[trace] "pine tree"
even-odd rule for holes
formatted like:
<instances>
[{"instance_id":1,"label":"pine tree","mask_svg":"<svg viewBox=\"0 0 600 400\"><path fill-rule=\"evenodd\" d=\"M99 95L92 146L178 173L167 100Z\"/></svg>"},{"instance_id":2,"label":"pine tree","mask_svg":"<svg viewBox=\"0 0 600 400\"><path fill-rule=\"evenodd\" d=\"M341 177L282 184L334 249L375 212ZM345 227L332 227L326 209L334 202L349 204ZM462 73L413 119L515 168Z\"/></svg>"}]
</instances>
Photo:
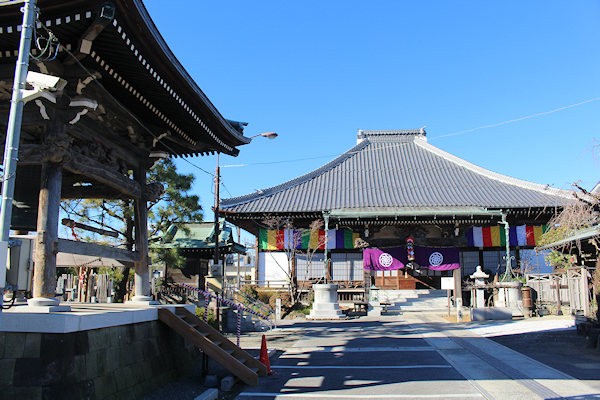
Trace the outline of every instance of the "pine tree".
<instances>
[{"instance_id":1,"label":"pine tree","mask_svg":"<svg viewBox=\"0 0 600 400\"><path fill-rule=\"evenodd\" d=\"M160 183L164 189L158 198L148 203L148 234L149 238L162 236L171 225L202 221L202 209L197 195L189 194L195 178L192 174L179 174L173 161L168 158L159 162L148 172L147 177L148 184ZM134 250L135 239L134 232L134 217L133 200L127 199L86 199L84 200L71 200L63 202L63 210L78 222L103 229L115 233L117 238L110 238L87 232L78 236L81 240L92 241L126 249L130 251ZM124 301L127 289L127 285L134 267L133 262L122 262L126 267L121 271L113 269L112 274L115 281L115 301ZM166 249L153 253L154 260L165 262L171 267L182 267L184 261L175 250Z\"/></svg>"}]
</instances>

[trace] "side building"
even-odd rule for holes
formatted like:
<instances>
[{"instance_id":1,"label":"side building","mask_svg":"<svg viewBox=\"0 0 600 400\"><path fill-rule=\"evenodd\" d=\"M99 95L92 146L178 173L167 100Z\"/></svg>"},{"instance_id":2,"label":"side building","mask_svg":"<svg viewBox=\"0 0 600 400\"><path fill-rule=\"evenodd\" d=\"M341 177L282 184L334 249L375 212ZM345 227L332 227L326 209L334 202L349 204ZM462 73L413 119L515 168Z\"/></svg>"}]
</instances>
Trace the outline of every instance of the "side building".
<instances>
[{"instance_id":1,"label":"side building","mask_svg":"<svg viewBox=\"0 0 600 400\"><path fill-rule=\"evenodd\" d=\"M358 131L357 145L329 163L307 174L276 186L243 196L222 200L221 205L229 221L257 236L259 249L257 280L262 284L284 283L292 277L301 281L314 281L324 278L337 282L343 287L361 287L364 281L363 266L371 266L372 250L391 255L401 261L396 268L374 267L370 274L376 286L389 289L441 288L441 276L454 276L456 280L474 273L477 264L493 274L504 272L508 260L512 268L544 268L543 257L533 250L550 217L573 198L571 192L521 180L489 171L446 152L428 143L425 130ZM311 247L310 233L305 231L315 219L325 221L322 231L312 231L312 243L319 248L311 258L301 250ZM289 238L295 235L296 230L300 230L297 243L289 247ZM269 224L267 220L286 221L287 226ZM286 273L282 265L293 265L296 271ZM292 252L295 260L287 264L287 258ZM298 248L297 252L285 251L290 247Z\"/></svg>"}]
</instances>

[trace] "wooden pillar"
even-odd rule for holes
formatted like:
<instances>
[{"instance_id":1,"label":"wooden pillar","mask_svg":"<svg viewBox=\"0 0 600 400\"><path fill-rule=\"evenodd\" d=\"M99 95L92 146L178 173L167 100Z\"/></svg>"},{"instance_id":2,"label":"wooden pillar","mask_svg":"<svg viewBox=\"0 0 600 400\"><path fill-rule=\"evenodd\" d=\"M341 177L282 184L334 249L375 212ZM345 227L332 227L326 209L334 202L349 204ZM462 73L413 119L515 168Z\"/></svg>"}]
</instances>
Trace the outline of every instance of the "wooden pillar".
<instances>
[{"instance_id":1,"label":"wooden pillar","mask_svg":"<svg viewBox=\"0 0 600 400\"><path fill-rule=\"evenodd\" d=\"M585 267L581 267L581 275L580 279L581 279L580 291L579 295L582 301L582 307L584 310L584 317L590 317L590 307L589 290L588 275L588 271Z\"/></svg>"},{"instance_id":2,"label":"wooden pillar","mask_svg":"<svg viewBox=\"0 0 600 400\"><path fill-rule=\"evenodd\" d=\"M57 143L68 144L68 139L65 133L65 123L60 112L55 112L47 124L45 141L47 148L41 171L41 183L39 197L37 228L37 235L35 243L35 258L33 284L33 298L27 302L32 306L58 306L59 300L55 299L56 281L56 258L58 242L58 225L61 195L62 175L62 168L61 163L65 154L65 147L60 147Z\"/></svg>"},{"instance_id":3,"label":"wooden pillar","mask_svg":"<svg viewBox=\"0 0 600 400\"><path fill-rule=\"evenodd\" d=\"M148 263L148 238L147 221L148 217L146 196L145 192L146 186L146 171L142 166L138 166L134 171L134 180L140 185L141 191L140 197L134 200L135 245L135 249L139 254L139 260L135 264L135 271L134 282L135 294L131 301L138 302L148 302L152 300L150 293L150 279Z\"/></svg>"},{"instance_id":4,"label":"wooden pillar","mask_svg":"<svg viewBox=\"0 0 600 400\"><path fill-rule=\"evenodd\" d=\"M250 284L254 284L259 285L259 241L258 237L256 237L255 242L255 258L254 263L255 267L254 272L254 282L250 282Z\"/></svg>"},{"instance_id":5,"label":"wooden pillar","mask_svg":"<svg viewBox=\"0 0 600 400\"><path fill-rule=\"evenodd\" d=\"M462 294L462 266L461 268L453 270L454 286L454 293L455 307L461 307L463 303Z\"/></svg>"}]
</instances>

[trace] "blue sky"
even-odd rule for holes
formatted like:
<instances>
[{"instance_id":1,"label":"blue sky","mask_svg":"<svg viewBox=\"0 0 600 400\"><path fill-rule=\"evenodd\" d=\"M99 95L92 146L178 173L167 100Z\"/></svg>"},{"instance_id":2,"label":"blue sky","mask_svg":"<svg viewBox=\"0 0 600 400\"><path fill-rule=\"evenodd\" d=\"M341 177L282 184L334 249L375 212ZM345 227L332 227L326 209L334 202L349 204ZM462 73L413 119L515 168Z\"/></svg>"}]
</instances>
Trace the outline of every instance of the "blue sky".
<instances>
[{"instance_id":1,"label":"blue sky","mask_svg":"<svg viewBox=\"0 0 600 400\"><path fill-rule=\"evenodd\" d=\"M321 166L355 145L357 129L415 129L425 126L430 143L482 167L517 178L567 189L576 181L590 189L599 180L600 110L600 1L411 1L389 0L367 1L346 0L270 1L182 1L146 0L145 5L172 51L225 118L248 122L246 136L274 130L281 136L274 140L257 139L242 148L239 157L221 156L222 176L221 198L242 195L287 181ZM189 158L190 163L176 162L181 171L197 175L194 190L201 198L206 220L213 218L210 208L213 203L212 177L199 169L214 172L216 156Z\"/></svg>"}]
</instances>

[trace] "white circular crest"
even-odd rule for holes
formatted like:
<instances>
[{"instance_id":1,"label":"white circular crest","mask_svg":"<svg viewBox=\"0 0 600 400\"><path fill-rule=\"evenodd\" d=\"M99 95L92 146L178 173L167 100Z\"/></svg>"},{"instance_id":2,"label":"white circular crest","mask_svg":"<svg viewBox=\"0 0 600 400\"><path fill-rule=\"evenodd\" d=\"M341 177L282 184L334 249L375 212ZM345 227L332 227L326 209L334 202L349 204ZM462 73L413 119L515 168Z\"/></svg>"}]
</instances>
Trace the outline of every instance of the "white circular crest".
<instances>
[{"instance_id":1,"label":"white circular crest","mask_svg":"<svg viewBox=\"0 0 600 400\"><path fill-rule=\"evenodd\" d=\"M384 267L388 267L392 265L393 263L393 258L390 254L386 253L382 253L379 257L379 264L383 266Z\"/></svg>"},{"instance_id":2,"label":"white circular crest","mask_svg":"<svg viewBox=\"0 0 600 400\"><path fill-rule=\"evenodd\" d=\"M430 255L429 260L430 265L434 266L438 266L442 264L443 262L443 255L439 252L435 252Z\"/></svg>"}]
</instances>

